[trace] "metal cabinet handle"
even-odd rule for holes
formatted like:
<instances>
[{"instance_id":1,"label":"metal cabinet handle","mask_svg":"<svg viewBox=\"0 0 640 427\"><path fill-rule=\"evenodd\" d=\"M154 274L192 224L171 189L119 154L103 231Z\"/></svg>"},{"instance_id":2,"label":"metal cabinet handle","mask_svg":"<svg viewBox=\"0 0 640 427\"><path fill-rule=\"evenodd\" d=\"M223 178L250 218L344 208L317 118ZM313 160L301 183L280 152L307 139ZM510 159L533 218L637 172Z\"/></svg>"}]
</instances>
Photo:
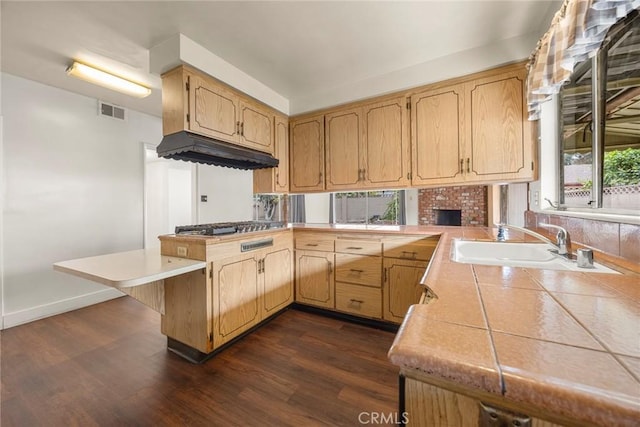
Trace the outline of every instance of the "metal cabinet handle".
<instances>
[{"instance_id":1,"label":"metal cabinet handle","mask_svg":"<svg viewBox=\"0 0 640 427\"><path fill-rule=\"evenodd\" d=\"M358 269L350 269L351 272L358 273L360 274L364 272L364 270Z\"/></svg>"},{"instance_id":2,"label":"metal cabinet handle","mask_svg":"<svg viewBox=\"0 0 640 427\"><path fill-rule=\"evenodd\" d=\"M350 298L350 303L357 303L359 305L363 304L364 302L363 300L351 299Z\"/></svg>"},{"instance_id":3,"label":"metal cabinet handle","mask_svg":"<svg viewBox=\"0 0 640 427\"><path fill-rule=\"evenodd\" d=\"M384 282L388 282L388 268L385 267L383 270L384 272L383 276L384 278Z\"/></svg>"},{"instance_id":4,"label":"metal cabinet handle","mask_svg":"<svg viewBox=\"0 0 640 427\"><path fill-rule=\"evenodd\" d=\"M347 247L346 249L353 250L361 250L364 248L360 247L356 247L350 246L351 247Z\"/></svg>"},{"instance_id":5,"label":"metal cabinet handle","mask_svg":"<svg viewBox=\"0 0 640 427\"><path fill-rule=\"evenodd\" d=\"M244 123L243 121L240 125L240 135L243 136L244 136Z\"/></svg>"},{"instance_id":6,"label":"metal cabinet handle","mask_svg":"<svg viewBox=\"0 0 640 427\"><path fill-rule=\"evenodd\" d=\"M317 244L311 243L307 243L306 246L312 247L316 247L319 245Z\"/></svg>"},{"instance_id":7,"label":"metal cabinet handle","mask_svg":"<svg viewBox=\"0 0 640 427\"><path fill-rule=\"evenodd\" d=\"M236 133L238 133L239 135L240 131L240 121L237 121L236 126Z\"/></svg>"},{"instance_id":8,"label":"metal cabinet handle","mask_svg":"<svg viewBox=\"0 0 640 427\"><path fill-rule=\"evenodd\" d=\"M402 256L405 257L405 254L410 254L411 259L412 258L416 258L417 252L403 251L402 252Z\"/></svg>"},{"instance_id":9,"label":"metal cabinet handle","mask_svg":"<svg viewBox=\"0 0 640 427\"><path fill-rule=\"evenodd\" d=\"M464 173L464 159L460 159L460 173Z\"/></svg>"},{"instance_id":10,"label":"metal cabinet handle","mask_svg":"<svg viewBox=\"0 0 640 427\"><path fill-rule=\"evenodd\" d=\"M467 158L467 173L470 173L470 158Z\"/></svg>"}]
</instances>

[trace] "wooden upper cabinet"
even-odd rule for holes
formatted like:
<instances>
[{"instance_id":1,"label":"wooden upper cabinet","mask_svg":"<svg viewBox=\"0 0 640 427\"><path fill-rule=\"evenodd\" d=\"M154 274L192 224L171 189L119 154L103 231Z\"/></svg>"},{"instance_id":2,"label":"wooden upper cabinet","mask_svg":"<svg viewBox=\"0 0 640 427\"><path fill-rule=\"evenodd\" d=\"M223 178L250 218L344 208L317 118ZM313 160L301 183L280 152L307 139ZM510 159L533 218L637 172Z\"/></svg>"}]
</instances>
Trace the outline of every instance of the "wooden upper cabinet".
<instances>
[{"instance_id":1,"label":"wooden upper cabinet","mask_svg":"<svg viewBox=\"0 0 640 427\"><path fill-rule=\"evenodd\" d=\"M460 163L463 157L464 119L464 84L433 90L429 90L411 96L412 161L412 184L417 185L425 185L455 183L463 180L462 171Z\"/></svg>"},{"instance_id":2,"label":"wooden upper cabinet","mask_svg":"<svg viewBox=\"0 0 640 427\"><path fill-rule=\"evenodd\" d=\"M369 188L395 188L408 186L410 182L410 145L408 127L408 117L405 96L386 101L367 105L363 108L363 115L365 135L363 139L364 146L361 151L363 158L362 163L362 177L363 185Z\"/></svg>"},{"instance_id":3,"label":"wooden upper cabinet","mask_svg":"<svg viewBox=\"0 0 640 427\"><path fill-rule=\"evenodd\" d=\"M410 179L410 142L408 136L408 115L404 96L385 101L369 104L362 107L340 110L325 115L326 190L355 190L371 188L395 188L408 186Z\"/></svg>"},{"instance_id":4,"label":"wooden upper cabinet","mask_svg":"<svg viewBox=\"0 0 640 427\"><path fill-rule=\"evenodd\" d=\"M475 80L468 83L469 103L469 142L466 153L467 159L465 164L468 181L479 181L529 178L533 177L533 142L531 125L527 118L527 109L525 97L525 88L526 74L523 70Z\"/></svg>"},{"instance_id":5,"label":"wooden upper cabinet","mask_svg":"<svg viewBox=\"0 0 640 427\"><path fill-rule=\"evenodd\" d=\"M275 192L289 192L289 130L288 117L276 115L275 120L275 143L276 157L280 161L278 166L275 170Z\"/></svg>"},{"instance_id":6,"label":"wooden upper cabinet","mask_svg":"<svg viewBox=\"0 0 640 427\"><path fill-rule=\"evenodd\" d=\"M411 96L411 114L413 162L413 185L432 185L471 182L528 181L535 179L534 163L534 140L531 123L527 119L525 92L526 71L523 65L512 65L477 74L458 83L436 87Z\"/></svg>"},{"instance_id":7,"label":"wooden upper cabinet","mask_svg":"<svg viewBox=\"0 0 640 427\"><path fill-rule=\"evenodd\" d=\"M239 127L237 123L238 111L238 97L230 91L212 84L198 75L192 74L189 78L189 130L209 136L231 142L239 142Z\"/></svg>"},{"instance_id":8,"label":"wooden upper cabinet","mask_svg":"<svg viewBox=\"0 0 640 427\"><path fill-rule=\"evenodd\" d=\"M213 78L190 67L181 66L163 75L163 134L167 135L183 130L187 130L199 134L272 154L274 153L274 135L273 126L274 110L262 105L243 94L227 86Z\"/></svg>"},{"instance_id":9,"label":"wooden upper cabinet","mask_svg":"<svg viewBox=\"0 0 640 427\"><path fill-rule=\"evenodd\" d=\"M274 120L274 141L275 145L274 150L274 155L279 161L279 165L274 168L270 168L258 169L253 171L253 193L287 193L289 190L289 128L287 116L276 114Z\"/></svg>"},{"instance_id":10,"label":"wooden upper cabinet","mask_svg":"<svg viewBox=\"0 0 640 427\"><path fill-rule=\"evenodd\" d=\"M253 103L242 101L239 108L240 140L240 144L253 148L270 153L274 153L274 135L273 131L274 117L273 113Z\"/></svg>"},{"instance_id":11,"label":"wooden upper cabinet","mask_svg":"<svg viewBox=\"0 0 640 427\"><path fill-rule=\"evenodd\" d=\"M301 192L320 191L324 190L324 115L295 119L290 122L290 192Z\"/></svg>"},{"instance_id":12,"label":"wooden upper cabinet","mask_svg":"<svg viewBox=\"0 0 640 427\"><path fill-rule=\"evenodd\" d=\"M361 155L363 132L361 108L341 111L325 115L325 144L326 190L334 190L350 188L352 189L357 187L362 178Z\"/></svg>"}]
</instances>

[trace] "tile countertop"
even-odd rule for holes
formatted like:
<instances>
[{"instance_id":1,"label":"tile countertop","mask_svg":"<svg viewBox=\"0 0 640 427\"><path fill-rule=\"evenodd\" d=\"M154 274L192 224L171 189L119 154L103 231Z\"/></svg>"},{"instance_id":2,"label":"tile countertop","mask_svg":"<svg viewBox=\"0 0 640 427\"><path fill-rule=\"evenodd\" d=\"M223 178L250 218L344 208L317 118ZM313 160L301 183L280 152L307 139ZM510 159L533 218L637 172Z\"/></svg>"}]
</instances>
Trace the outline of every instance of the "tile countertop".
<instances>
[{"instance_id":1,"label":"tile countertop","mask_svg":"<svg viewBox=\"0 0 640 427\"><path fill-rule=\"evenodd\" d=\"M640 425L640 277L637 266L626 264L622 275L542 270L456 263L449 259L452 238L494 239L496 230L489 228L453 227L399 227L396 232L441 234L441 239L422 282L438 296L428 304L411 306L389 352L389 359L405 373L416 372L467 390L496 394L513 404L539 408L546 413L583 423L602 425ZM511 240L528 240L525 235L512 232ZM367 231L378 231L373 226Z\"/></svg>"}]
</instances>

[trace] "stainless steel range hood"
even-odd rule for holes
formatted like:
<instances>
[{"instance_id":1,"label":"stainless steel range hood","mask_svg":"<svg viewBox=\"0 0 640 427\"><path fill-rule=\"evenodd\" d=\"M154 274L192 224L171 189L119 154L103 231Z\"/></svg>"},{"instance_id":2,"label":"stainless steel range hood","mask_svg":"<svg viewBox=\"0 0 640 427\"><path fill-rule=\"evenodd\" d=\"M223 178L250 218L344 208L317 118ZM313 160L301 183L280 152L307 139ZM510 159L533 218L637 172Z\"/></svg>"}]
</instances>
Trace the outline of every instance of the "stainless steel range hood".
<instances>
[{"instance_id":1,"label":"stainless steel range hood","mask_svg":"<svg viewBox=\"0 0 640 427\"><path fill-rule=\"evenodd\" d=\"M249 170L275 167L279 165L279 160L266 153L254 150L184 131L165 136L158 146L156 152L161 157L166 158L240 169Z\"/></svg>"}]
</instances>

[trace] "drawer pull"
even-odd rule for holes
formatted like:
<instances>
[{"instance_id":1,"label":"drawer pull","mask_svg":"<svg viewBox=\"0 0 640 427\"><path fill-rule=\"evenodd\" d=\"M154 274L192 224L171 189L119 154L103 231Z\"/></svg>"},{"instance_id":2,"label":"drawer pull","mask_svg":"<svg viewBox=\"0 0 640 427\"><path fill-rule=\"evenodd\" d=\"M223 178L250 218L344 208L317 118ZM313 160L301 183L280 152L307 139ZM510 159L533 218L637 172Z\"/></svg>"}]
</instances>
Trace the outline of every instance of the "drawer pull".
<instances>
[{"instance_id":1,"label":"drawer pull","mask_svg":"<svg viewBox=\"0 0 640 427\"><path fill-rule=\"evenodd\" d=\"M407 251L402 251L402 257L405 257L416 258L417 252ZM408 256L404 254L409 254L409 256Z\"/></svg>"},{"instance_id":2,"label":"drawer pull","mask_svg":"<svg viewBox=\"0 0 640 427\"><path fill-rule=\"evenodd\" d=\"M364 272L364 270L356 269L350 269L351 272L358 273L360 274Z\"/></svg>"},{"instance_id":3,"label":"drawer pull","mask_svg":"<svg viewBox=\"0 0 640 427\"><path fill-rule=\"evenodd\" d=\"M313 247L317 247L318 245L319 244L307 243L305 246Z\"/></svg>"},{"instance_id":4,"label":"drawer pull","mask_svg":"<svg viewBox=\"0 0 640 427\"><path fill-rule=\"evenodd\" d=\"M388 282L388 269L386 266L384 269L384 282Z\"/></svg>"},{"instance_id":5,"label":"drawer pull","mask_svg":"<svg viewBox=\"0 0 640 427\"><path fill-rule=\"evenodd\" d=\"M362 300L350 299L350 303L354 304L357 303L359 305L363 304L365 302Z\"/></svg>"},{"instance_id":6,"label":"drawer pull","mask_svg":"<svg viewBox=\"0 0 640 427\"><path fill-rule=\"evenodd\" d=\"M362 247L358 247L350 246L351 247L347 247L346 249L353 250L360 250L364 249Z\"/></svg>"}]
</instances>

